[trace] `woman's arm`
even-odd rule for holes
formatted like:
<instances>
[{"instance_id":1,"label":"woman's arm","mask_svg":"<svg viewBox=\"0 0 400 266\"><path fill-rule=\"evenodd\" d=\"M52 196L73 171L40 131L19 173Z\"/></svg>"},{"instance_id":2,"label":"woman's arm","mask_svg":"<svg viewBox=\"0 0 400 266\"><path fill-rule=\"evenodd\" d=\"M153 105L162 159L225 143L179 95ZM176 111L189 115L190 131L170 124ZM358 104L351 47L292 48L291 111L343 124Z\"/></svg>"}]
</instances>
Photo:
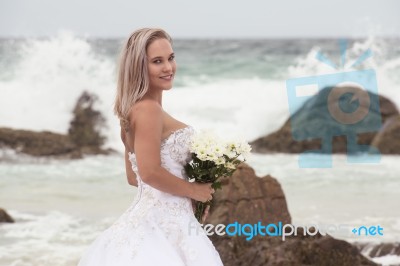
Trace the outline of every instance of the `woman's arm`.
<instances>
[{"instance_id":1,"label":"woman's arm","mask_svg":"<svg viewBox=\"0 0 400 266\"><path fill-rule=\"evenodd\" d=\"M211 184L207 184L191 183L175 176L161 166L160 149L163 127L162 112L162 108L156 101L150 100L144 100L137 103L132 109L130 125L134 131L134 144L139 174L142 180L149 185L157 189L174 195L192 198L198 201L205 202L211 198L212 194ZM130 133L127 137L132 137Z\"/></svg>"},{"instance_id":2,"label":"woman's arm","mask_svg":"<svg viewBox=\"0 0 400 266\"><path fill-rule=\"evenodd\" d=\"M132 170L132 166L130 161L129 159L129 155L127 150L125 148L125 162L126 174L128 182L130 185L135 186L137 187L138 185L135 172Z\"/></svg>"}]
</instances>

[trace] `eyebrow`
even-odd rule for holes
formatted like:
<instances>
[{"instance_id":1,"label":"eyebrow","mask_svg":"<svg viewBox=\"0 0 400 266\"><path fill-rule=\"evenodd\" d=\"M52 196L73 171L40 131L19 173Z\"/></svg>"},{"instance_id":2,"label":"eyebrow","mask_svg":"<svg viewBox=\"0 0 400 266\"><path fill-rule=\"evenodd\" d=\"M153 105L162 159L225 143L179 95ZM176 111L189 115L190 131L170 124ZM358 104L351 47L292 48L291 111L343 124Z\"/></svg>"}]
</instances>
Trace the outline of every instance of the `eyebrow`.
<instances>
[{"instance_id":1,"label":"eyebrow","mask_svg":"<svg viewBox=\"0 0 400 266\"><path fill-rule=\"evenodd\" d=\"M150 60L161 59L162 59L162 56L157 56L153 58ZM172 53L168 56L170 57L171 56L175 54L173 53Z\"/></svg>"}]
</instances>

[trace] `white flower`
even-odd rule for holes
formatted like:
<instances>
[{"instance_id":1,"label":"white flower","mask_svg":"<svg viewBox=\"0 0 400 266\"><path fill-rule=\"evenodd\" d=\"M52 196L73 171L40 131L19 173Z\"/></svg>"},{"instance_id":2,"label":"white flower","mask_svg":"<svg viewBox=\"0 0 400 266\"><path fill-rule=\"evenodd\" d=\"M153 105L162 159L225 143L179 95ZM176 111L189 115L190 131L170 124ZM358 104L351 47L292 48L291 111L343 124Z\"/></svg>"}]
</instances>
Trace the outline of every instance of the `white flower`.
<instances>
[{"instance_id":1,"label":"white flower","mask_svg":"<svg viewBox=\"0 0 400 266\"><path fill-rule=\"evenodd\" d=\"M233 163L229 162L228 161L225 165L226 168L231 169L236 169L236 167Z\"/></svg>"},{"instance_id":2,"label":"white flower","mask_svg":"<svg viewBox=\"0 0 400 266\"><path fill-rule=\"evenodd\" d=\"M221 142L218 143L213 147L213 151L215 155L215 156L219 157L223 156L223 155L225 151L224 147L225 145Z\"/></svg>"},{"instance_id":3,"label":"white flower","mask_svg":"<svg viewBox=\"0 0 400 266\"><path fill-rule=\"evenodd\" d=\"M206 161L208 158L207 154L197 154L197 158L201 160L202 161Z\"/></svg>"},{"instance_id":4,"label":"white flower","mask_svg":"<svg viewBox=\"0 0 400 266\"><path fill-rule=\"evenodd\" d=\"M236 145L235 143L230 141L231 142L226 142L225 145L225 149L224 154L230 158L234 157L235 155L236 157Z\"/></svg>"},{"instance_id":5,"label":"white flower","mask_svg":"<svg viewBox=\"0 0 400 266\"><path fill-rule=\"evenodd\" d=\"M245 142L241 142L239 145L238 149L238 153L242 155L245 158L249 155L251 150L251 146L247 143Z\"/></svg>"},{"instance_id":6,"label":"white flower","mask_svg":"<svg viewBox=\"0 0 400 266\"><path fill-rule=\"evenodd\" d=\"M224 157L218 157L217 160L213 161L218 165L226 164L225 163L226 161Z\"/></svg>"},{"instance_id":7,"label":"white flower","mask_svg":"<svg viewBox=\"0 0 400 266\"><path fill-rule=\"evenodd\" d=\"M208 131L203 130L192 137L190 144L190 152L195 153L198 158L203 161L209 160L215 162L217 165L224 164L226 160L225 161L224 155L231 159L235 158L239 155L242 155L244 159L249 154L251 150L250 145L244 141L223 141L212 133Z\"/></svg>"},{"instance_id":8,"label":"white flower","mask_svg":"<svg viewBox=\"0 0 400 266\"><path fill-rule=\"evenodd\" d=\"M207 160L215 162L218 160L218 157L213 154L212 155L208 155L207 158Z\"/></svg>"},{"instance_id":9,"label":"white flower","mask_svg":"<svg viewBox=\"0 0 400 266\"><path fill-rule=\"evenodd\" d=\"M190 178L187 180L191 183L195 182L195 178Z\"/></svg>"}]
</instances>

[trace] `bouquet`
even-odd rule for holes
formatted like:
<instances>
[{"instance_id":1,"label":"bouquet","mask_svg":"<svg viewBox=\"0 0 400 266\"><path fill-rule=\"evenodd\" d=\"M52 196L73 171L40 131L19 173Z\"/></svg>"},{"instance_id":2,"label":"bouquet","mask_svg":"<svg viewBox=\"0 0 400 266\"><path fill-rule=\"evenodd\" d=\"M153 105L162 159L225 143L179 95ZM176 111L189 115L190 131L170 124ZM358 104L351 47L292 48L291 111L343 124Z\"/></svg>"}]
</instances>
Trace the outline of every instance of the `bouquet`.
<instances>
[{"instance_id":1,"label":"bouquet","mask_svg":"<svg viewBox=\"0 0 400 266\"><path fill-rule=\"evenodd\" d=\"M243 141L224 141L209 132L202 131L202 132L194 134L190 142L189 148L191 153L191 160L186 164L184 168L189 179L189 182L212 183L212 187L214 190L221 189L221 183L219 180L222 176L230 177L236 169L239 164L245 161L246 156L250 153L251 149L250 145ZM195 201L195 215L198 221L201 223L201 219L207 206L212 203L209 201L204 203Z\"/></svg>"}]
</instances>

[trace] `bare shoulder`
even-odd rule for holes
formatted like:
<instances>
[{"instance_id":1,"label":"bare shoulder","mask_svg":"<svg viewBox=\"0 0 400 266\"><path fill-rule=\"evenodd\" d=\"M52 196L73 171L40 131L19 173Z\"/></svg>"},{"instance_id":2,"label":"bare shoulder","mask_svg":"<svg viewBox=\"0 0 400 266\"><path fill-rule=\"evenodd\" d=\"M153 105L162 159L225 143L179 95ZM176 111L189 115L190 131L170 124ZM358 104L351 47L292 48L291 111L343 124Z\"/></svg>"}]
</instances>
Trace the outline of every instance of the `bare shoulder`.
<instances>
[{"instance_id":1,"label":"bare shoulder","mask_svg":"<svg viewBox=\"0 0 400 266\"><path fill-rule=\"evenodd\" d=\"M137 102L133 105L132 111L135 112L144 112L142 111L149 112L147 111L154 112L162 112L162 108L160 104L154 100L149 99L145 99Z\"/></svg>"},{"instance_id":2,"label":"bare shoulder","mask_svg":"<svg viewBox=\"0 0 400 266\"><path fill-rule=\"evenodd\" d=\"M130 116L131 122L133 122L139 117L148 117L157 118L161 118L163 111L161 105L157 102L153 100L149 99L143 99L145 100L141 100L134 104L131 110Z\"/></svg>"},{"instance_id":3,"label":"bare shoulder","mask_svg":"<svg viewBox=\"0 0 400 266\"><path fill-rule=\"evenodd\" d=\"M143 99L139 101L138 101L134 104L134 108L153 108L151 107L156 108L156 107L162 109L160 104L155 100L151 99Z\"/></svg>"}]
</instances>

